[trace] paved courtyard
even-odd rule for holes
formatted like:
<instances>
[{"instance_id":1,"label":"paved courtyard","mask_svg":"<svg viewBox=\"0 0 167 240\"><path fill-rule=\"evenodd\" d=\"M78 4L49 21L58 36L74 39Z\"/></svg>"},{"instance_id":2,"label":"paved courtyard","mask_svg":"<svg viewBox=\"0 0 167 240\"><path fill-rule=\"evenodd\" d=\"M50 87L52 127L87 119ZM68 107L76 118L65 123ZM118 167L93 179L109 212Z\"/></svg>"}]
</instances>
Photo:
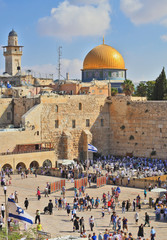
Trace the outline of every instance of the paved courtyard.
<instances>
[{"instance_id":1,"label":"paved courtyard","mask_svg":"<svg viewBox=\"0 0 167 240\"><path fill-rule=\"evenodd\" d=\"M41 223L45 231L50 232L52 237L55 237L67 235L79 236L79 233L73 231L73 224L70 220L72 216L67 216L66 210L58 210L54 207L53 215L46 215L42 214L44 207L48 205L49 200L50 198L54 202L55 197L61 197L61 193L59 192L51 194L50 196L45 198L43 194L40 201L37 200L36 191L37 187L39 186L42 193L45 187L47 182L53 182L59 180L58 178L45 176L38 176L36 179L34 175L29 175L27 179L21 179L20 175L13 175L12 178L12 185L8 187L7 192L8 196L16 190L18 191L19 205L24 208L24 201L26 197L29 199L29 206L27 212L28 213L35 218L35 213L38 208L41 212ZM121 193L119 198L120 202L120 207L116 206L116 212L121 218L125 215L128 221L129 232L133 233L133 237L137 237L138 226L136 226L134 218L134 214L131 207L129 212L122 214L121 208L121 204L123 200L130 199L132 203L132 201L139 193L143 201L144 197L143 190L131 188L121 187ZM86 230L89 235L90 232L89 222L89 218L92 214L95 219L95 226L94 231L97 235L101 230L103 233L106 228L111 229L109 226L110 217L107 210L103 219L101 217L101 210L102 204L101 202L99 209L93 209L92 211L76 212L79 217L84 217ZM142 209L139 213L139 224L144 223L144 215L146 211L149 213L151 221L151 226L155 227L157 238L155 239L162 240L167 240L166 233L167 223L159 222L155 222L154 211L153 209L150 209L148 205L142 205ZM108 185L101 188L87 188L85 193L88 193L90 197L98 197L101 199L103 193L111 192L111 185ZM70 182L66 181L66 194L67 204L68 202L72 205L73 200L74 192L73 188L74 184ZM145 226L144 230L146 239L149 238L150 240L150 228ZM0 194L1 204L4 200L3 188L0 188ZM157 193L148 193L147 199L151 197L157 198Z\"/></svg>"}]
</instances>

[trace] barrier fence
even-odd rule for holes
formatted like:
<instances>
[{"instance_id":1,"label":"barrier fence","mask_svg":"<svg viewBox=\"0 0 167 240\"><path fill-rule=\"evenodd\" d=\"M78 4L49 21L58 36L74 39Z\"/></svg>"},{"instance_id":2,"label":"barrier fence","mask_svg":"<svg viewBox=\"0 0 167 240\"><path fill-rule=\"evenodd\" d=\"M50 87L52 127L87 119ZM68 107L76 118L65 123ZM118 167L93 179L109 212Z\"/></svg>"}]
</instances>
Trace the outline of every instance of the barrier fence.
<instances>
[{"instance_id":1,"label":"barrier fence","mask_svg":"<svg viewBox=\"0 0 167 240\"><path fill-rule=\"evenodd\" d=\"M106 185L106 176L101 176L103 177L97 177L97 180L96 187L100 187Z\"/></svg>"},{"instance_id":2,"label":"barrier fence","mask_svg":"<svg viewBox=\"0 0 167 240\"><path fill-rule=\"evenodd\" d=\"M77 188L78 189L82 187L82 186L87 187L88 180L86 176L85 178L78 179L74 181L74 188Z\"/></svg>"},{"instance_id":3,"label":"barrier fence","mask_svg":"<svg viewBox=\"0 0 167 240\"><path fill-rule=\"evenodd\" d=\"M62 187L65 186L65 180L61 180L59 181L58 181L51 183L51 187L50 190L51 188L51 193L62 190Z\"/></svg>"}]
</instances>

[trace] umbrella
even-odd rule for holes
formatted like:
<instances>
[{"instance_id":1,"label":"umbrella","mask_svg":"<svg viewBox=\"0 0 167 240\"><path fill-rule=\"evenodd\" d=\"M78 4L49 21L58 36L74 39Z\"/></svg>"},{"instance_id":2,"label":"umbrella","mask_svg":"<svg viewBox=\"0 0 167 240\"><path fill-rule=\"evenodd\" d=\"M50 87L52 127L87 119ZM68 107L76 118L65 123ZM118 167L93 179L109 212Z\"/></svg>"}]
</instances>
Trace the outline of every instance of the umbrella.
<instances>
[{"instance_id":1,"label":"umbrella","mask_svg":"<svg viewBox=\"0 0 167 240\"><path fill-rule=\"evenodd\" d=\"M155 188L150 191L152 192L158 193L165 192L167 191L167 190L163 188Z\"/></svg>"}]
</instances>

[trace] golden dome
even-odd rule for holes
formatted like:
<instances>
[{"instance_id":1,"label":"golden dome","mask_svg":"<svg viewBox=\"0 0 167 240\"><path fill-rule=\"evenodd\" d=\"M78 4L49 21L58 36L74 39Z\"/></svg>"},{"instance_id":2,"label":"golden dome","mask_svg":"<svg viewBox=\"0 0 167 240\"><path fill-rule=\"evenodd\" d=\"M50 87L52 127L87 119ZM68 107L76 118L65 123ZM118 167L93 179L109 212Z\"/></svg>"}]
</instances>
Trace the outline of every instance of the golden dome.
<instances>
[{"instance_id":1,"label":"golden dome","mask_svg":"<svg viewBox=\"0 0 167 240\"><path fill-rule=\"evenodd\" d=\"M122 56L117 50L110 46L105 44L102 44L92 49L86 56L83 63L83 70L94 69L125 69L125 65L124 60Z\"/></svg>"}]
</instances>

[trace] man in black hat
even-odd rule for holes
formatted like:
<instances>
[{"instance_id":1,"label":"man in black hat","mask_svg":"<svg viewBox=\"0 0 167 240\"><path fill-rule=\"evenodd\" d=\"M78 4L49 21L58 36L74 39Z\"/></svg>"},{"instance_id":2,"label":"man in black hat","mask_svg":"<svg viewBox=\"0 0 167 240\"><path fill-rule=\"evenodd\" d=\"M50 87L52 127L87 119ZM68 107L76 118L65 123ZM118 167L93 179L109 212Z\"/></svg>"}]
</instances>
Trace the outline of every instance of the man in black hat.
<instances>
[{"instance_id":1,"label":"man in black hat","mask_svg":"<svg viewBox=\"0 0 167 240\"><path fill-rule=\"evenodd\" d=\"M49 200L48 209L51 216L53 209L53 205L52 200Z\"/></svg>"}]
</instances>

